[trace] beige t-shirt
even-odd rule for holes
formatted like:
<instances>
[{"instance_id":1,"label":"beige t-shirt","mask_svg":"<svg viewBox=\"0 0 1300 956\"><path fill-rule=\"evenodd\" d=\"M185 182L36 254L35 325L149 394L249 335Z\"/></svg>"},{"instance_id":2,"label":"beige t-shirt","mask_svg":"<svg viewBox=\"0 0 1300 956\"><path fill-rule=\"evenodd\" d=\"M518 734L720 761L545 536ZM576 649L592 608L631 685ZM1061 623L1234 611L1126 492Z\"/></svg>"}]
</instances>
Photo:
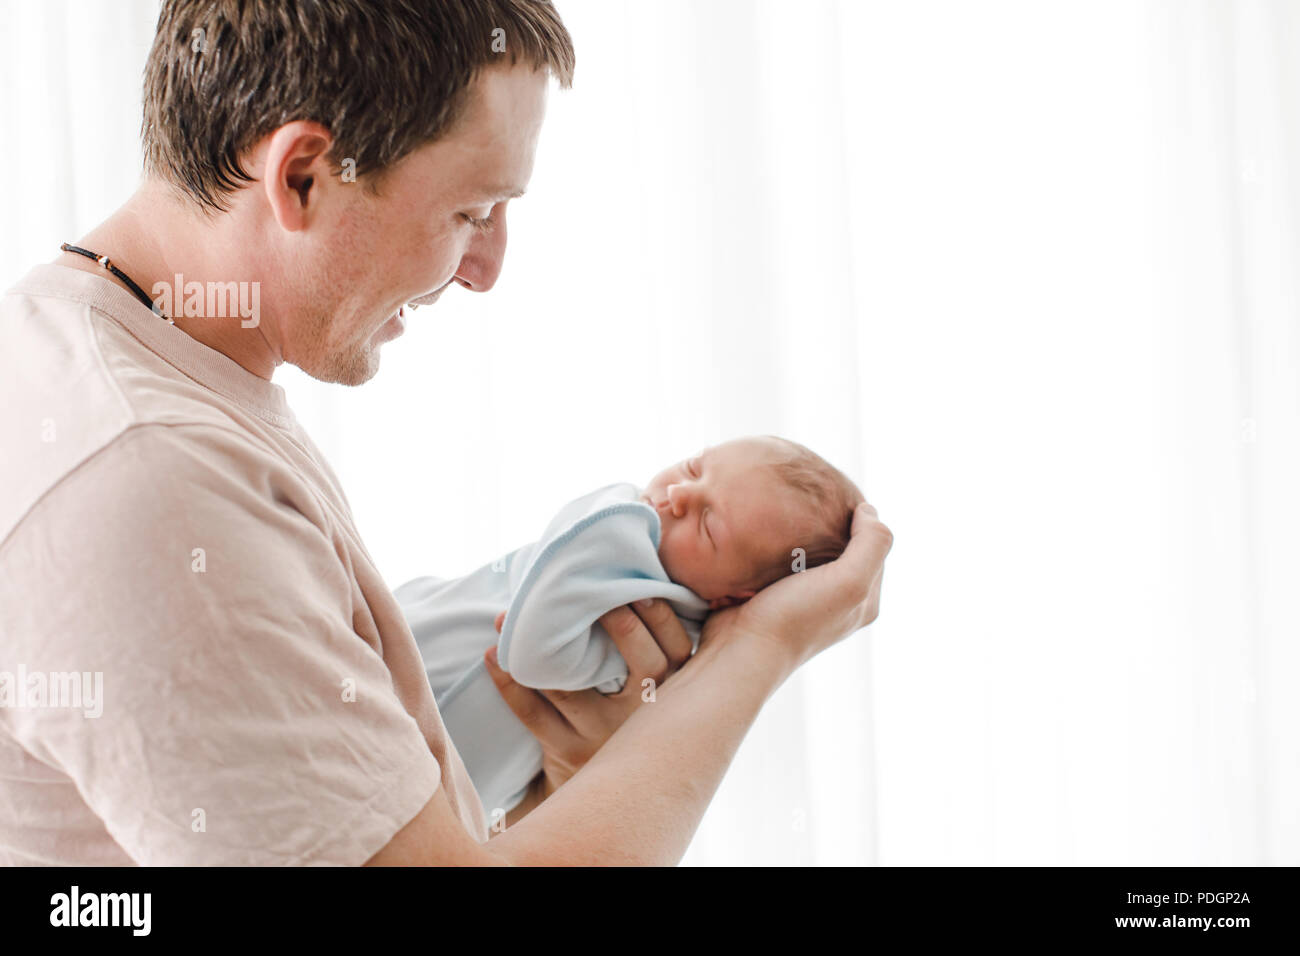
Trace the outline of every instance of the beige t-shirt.
<instances>
[{"instance_id":1,"label":"beige t-shirt","mask_svg":"<svg viewBox=\"0 0 1300 956\"><path fill-rule=\"evenodd\" d=\"M170 325L107 277L47 263L36 267L0 300L0 822L0 862L23 864L362 864L413 818L441 783L456 814L479 843L488 839L484 810L439 715L411 632L358 535L338 480L288 409L283 391Z\"/></svg>"}]
</instances>

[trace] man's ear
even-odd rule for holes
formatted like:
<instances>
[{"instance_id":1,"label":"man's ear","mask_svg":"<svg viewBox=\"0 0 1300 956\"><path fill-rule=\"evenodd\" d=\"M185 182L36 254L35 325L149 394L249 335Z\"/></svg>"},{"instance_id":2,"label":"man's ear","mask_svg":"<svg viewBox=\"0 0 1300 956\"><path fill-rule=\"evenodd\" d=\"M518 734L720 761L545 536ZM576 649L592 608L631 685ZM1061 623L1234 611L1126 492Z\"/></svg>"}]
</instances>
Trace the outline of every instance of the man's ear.
<instances>
[{"instance_id":1,"label":"man's ear","mask_svg":"<svg viewBox=\"0 0 1300 956\"><path fill-rule=\"evenodd\" d=\"M328 154L333 142L332 136L324 126L313 121L299 120L285 124L269 135L262 172L262 185L274 216L281 227L290 233L305 228L316 208L330 173Z\"/></svg>"}]
</instances>

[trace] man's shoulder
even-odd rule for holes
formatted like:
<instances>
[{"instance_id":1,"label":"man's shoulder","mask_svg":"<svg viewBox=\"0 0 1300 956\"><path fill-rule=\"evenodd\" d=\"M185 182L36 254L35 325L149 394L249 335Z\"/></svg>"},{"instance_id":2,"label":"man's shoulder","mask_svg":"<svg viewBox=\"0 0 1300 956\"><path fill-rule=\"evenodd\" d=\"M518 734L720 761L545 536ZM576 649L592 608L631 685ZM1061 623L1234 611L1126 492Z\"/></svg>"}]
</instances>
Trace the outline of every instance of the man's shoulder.
<instances>
[{"instance_id":1,"label":"man's shoulder","mask_svg":"<svg viewBox=\"0 0 1300 956\"><path fill-rule=\"evenodd\" d=\"M176 353L203 348L178 329L158 319L156 328L131 330L109 306L117 300L100 301L80 290L60 295L56 289L26 280L0 296L0 393L6 408L23 418L49 422L62 409L72 412L64 418L94 426L100 433L114 434L131 425L155 421L163 424L220 423L231 400L178 366Z\"/></svg>"},{"instance_id":2,"label":"man's shoulder","mask_svg":"<svg viewBox=\"0 0 1300 956\"><path fill-rule=\"evenodd\" d=\"M0 454L9 466L0 471L0 541L4 540L43 496L91 461L114 458L114 474L176 465L178 460L219 467L222 457L241 456L258 444L254 436L238 427L223 409L224 400L168 363L115 322L75 299L10 291L0 299L0 408Z\"/></svg>"}]
</instances>

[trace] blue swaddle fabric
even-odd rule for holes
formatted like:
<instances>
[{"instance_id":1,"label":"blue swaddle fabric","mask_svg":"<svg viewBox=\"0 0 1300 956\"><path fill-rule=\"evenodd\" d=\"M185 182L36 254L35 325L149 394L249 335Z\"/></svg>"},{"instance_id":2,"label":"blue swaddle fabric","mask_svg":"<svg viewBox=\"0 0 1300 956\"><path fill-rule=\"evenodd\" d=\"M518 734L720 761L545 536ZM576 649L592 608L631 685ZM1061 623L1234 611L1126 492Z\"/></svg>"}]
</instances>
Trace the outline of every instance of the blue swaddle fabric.
<instances>
[{"instance_id":1,"label":"blue swaddle fabric","mask_svg":"<svg viewBox=\"0 0 1300 956\"><path fill-rule=\"evenodd\" d=\"M662 526L654 509L640 501L637 486L621 483L603 487L564 506L537 540L464 577L452 579L418 578L395 590L418 644L443 720L487 811L512 809L524 796L528 784L541 768L541 747L501 698L481 658L487 648L497 643L499 663L518 683L535 688L574 690L594 688L606 694L620 690L627 678L627 665L597 618L614 608L647 597L666 598L697 647L708 603L685 586L670 581L657 555ZM507 611L499 639L492 624L502 608Z\"/></svg>"}]
</instances>

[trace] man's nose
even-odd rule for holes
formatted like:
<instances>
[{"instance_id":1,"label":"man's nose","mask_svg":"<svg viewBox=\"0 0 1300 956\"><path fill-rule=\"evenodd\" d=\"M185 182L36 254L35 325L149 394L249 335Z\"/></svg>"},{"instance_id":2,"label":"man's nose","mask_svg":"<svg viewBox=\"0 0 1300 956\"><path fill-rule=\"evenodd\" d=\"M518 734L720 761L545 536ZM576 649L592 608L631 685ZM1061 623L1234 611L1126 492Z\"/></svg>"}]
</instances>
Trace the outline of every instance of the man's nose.
<instances>
[{"instance_id":1,"label":"man's nose","mask_svg":"<svg viewBox=\"0 0 1300 956\"><path fill-rule=\"evenodd\" d=\"M457 283L472 291L481 292L489 291L495 284L502 268L507 241L507 230L504 206L498 206L492 212L493 227L489 232L476 235L472 240L456 271L454 278Z\"/></svg>"}]
</instances>

